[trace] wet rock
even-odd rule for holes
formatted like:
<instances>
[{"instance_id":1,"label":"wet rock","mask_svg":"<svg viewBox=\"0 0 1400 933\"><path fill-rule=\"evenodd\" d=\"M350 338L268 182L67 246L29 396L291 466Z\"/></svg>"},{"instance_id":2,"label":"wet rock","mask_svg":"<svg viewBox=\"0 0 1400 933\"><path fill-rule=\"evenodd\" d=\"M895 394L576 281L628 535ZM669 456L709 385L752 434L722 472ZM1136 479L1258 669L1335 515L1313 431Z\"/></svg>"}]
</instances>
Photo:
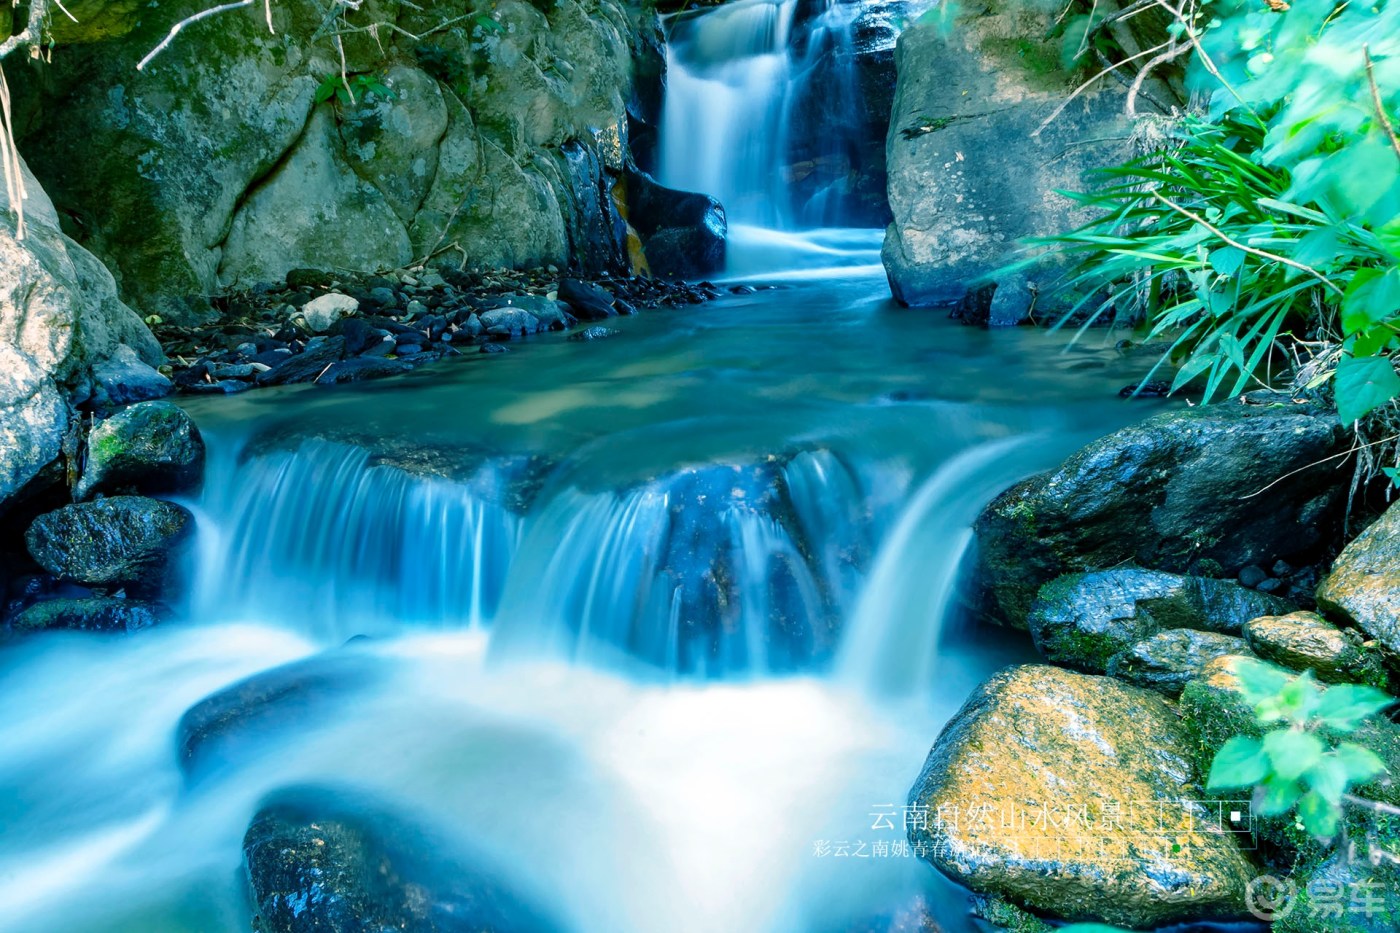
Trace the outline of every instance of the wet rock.
<instances>
[{"instance_id":1,"label":"wet rock","mask_svg":"<svg viewBox=\"0 0 1400 933\"><path fill-rule=\"evenodd\" d=\"M153 603L139 600L103 597L80 599L53 599L36 603L17 615L10 624L15 634L26 634L48 630L73 630L110 633L133 632L158 624L162 617L162 611Z\"/></svg>"},{"instance_id":2,"label":"wet rock","mask_svg":"<svg viewBox=\"0 0 1400 933\"><path fill-rule=\"evenodd\" d=\"M587 342L609 338L620 334L621 330L599 326L593 326L569 335L566 339L573 342Z\"/></svg>"},{"instance_id":3,"label":"wet rock","mask_svg":"<svg viewBox=\"0 0 1400 933\"><path fill-rule=\"evenodd\" d=\"M1377 640L1391 657L1400 657L1400 505L1394 505L1343 550L1317 592L1318 603L1324 610L1350 622L1369 636Z\"/></svg>"},{"instance_id":4,"label":"wet rock","mask_svg":"<svg viewBox=\"0 0 1400 933\"><path fill-rule=\"evenodd\" d=\"M510 306L481 312L479 317L486 334L493 337L511 339L540 332L543 329L539 319L529 312L521 308Z\"/></svg>"},{"instance_id":5,"label":"wet rock","mask_svg":"<svg viewBox=\"0 0 1400 933\"><path fill-rule=\"evenodd\" d=\"M587 321L594 321L617 315L614 297L602 288L574 278L565 278L560 281L558 292L559 300L565 302L579 319Z\"/></svg>"},{"instance_id":6,"label":"wet rock","mask_svg":"<svg viewBox=\"0 0 1400 933\"><path fill-rule=\"evenodd\" d=\"M343 294L333 292L319 296L301 307L301 313L308 327L315 333L324 333L343 317L352 314L358 310L359 302L355 299Z\"/></svg>"},{"instance_id":7,"label":"wet rock","mask_svg":"<svg viewBox=\"0 0 1400 933\"><path fill-rule=\"evenodd\" d=\"M1242 914L1245 887L1254 873L1233 838L1199 802L1190 761L1179 752L1188 739L1173 709L1158 695L1109 678L1086 676L1047 666L1025 665L1005 669L978 688L940 734L910 794L909 804L928 814L924 827L916 820L909 833L911 844L941 871L979 893L999 895L1017 905L1056 917L1144 928L1205 916L1228 917Z\"/></svg>"},{"instance_id":8,"label":"wet rock","mask_svg":"<svg viewBox=\"0 0 1400 933\"><path fill-rule=\"evenodd\" d=\"M626 175L629 221L635 228L642 242L648 266L654 275L697 278L724 270L726 254L727 220L724 209L716 199L705 194L686 192L665 187L643 172L629 170Z\"/></svg>"},{"instance_id":9,"label":"wet rock","mask_svg":"<svg viewBox=\"0 0 1400 933\"><path fill-rule=\"evenodd\" d=\"M97 424L88 436L86 465L73 493L76 500L87 499L95 493L132 492L151 494L184 492L198 485L202 477L205 458L205 447L198 428L184 410L170 402L154 401L134 405Z\"/></svg>"},{"instance_id":10,"label":"wet rock","mask_svg":"<svg viewBox=\"0 0 1400 933\"><path fill-rule=\"evenodd\" d=\"M85 503L77 503L37 517L25 535L30 554L41 567L63 580L103 589L126 589L134 595L154 595L165 589L178 566L184 545L192 536L195 521L187 509L175 504L138 496L116 496Z\"/></svg>"},{"instance_id":11,"label":"wet rock","mask_svg":"<svg viewBox=\"0 0 1400 933\"><path fill-rule=\"evenodd\" d=\"M364 802L310 788L282 792L257 811L243 839L245 867L262 933L366 933L391 930L407 933L550 933L563 928L482 859L459 854L418 827Z\"/></svg>"},{"instance_id":12,"label":"wet rock","mask_svg":"<svg viewBox=\"0 0 1400 933\"><path fill-rule=\"evenodd\" d=\"M415 367L406 361L368 355L360 357L336 362L316 379L317 384L336 384L376 379L401 374Z\"/></svg>"},{"instance_id":13,"label":"wet rock","mask_svg":"<svg viewBox=\"0 0 1400 933\"><path fill-rule=\"evenodd\" d=\"M258 376L256 381L260 385L275 385L313 381L344 356L346 340L343 336L321 336L308 342L303 352L291 357Z\"/></svg>"},{"instance_id":14,"label":"wet rock","mask_svg":"<svg viewBox=\"0 0 1400 933\"><path fill-rule=\"evenodd\" d=\"M1345 435L1334 415L1309 407L1287 404L1252 405L1224 403L1202 408L1168 412L1108 436L1082 449L1056 470L1022 482L994 500L976 522L981 609L990 619L1021 627L1039 586L1064 573L1130 564L1172 572L1235 576L1246 566L1268 564L1279 558L1303 565L1319 558L1332 538L1336 509L1349 479L1326 459L1346 448Z\"/></svg>"},{"instance_id":15,"label":"wet rock","mask_svg":"<svg viewBox=\"0 0 1400 933\"><path fill-rule=\"evenodd\" d=\"M119 406L162 397L173 391L172 382L143 360L134 348L124 345L115 349L110 357L93 367L93 394L89 404L96 410L108 410Z\"/></svg>"},{"instance_id":16,"label":"wet rock","mask_svg":"<svg viewBox=\"0 0 1400 933\"><path fill-rule=\"evenodd\" d=\"M376 680L381 667L375 666L370 658L345 648L263 671L212 694L188 709L181 718L176 731L178 762L186 777L197 777L241 766L276 747L276 732L285 727L319 721Z\"/></svg>"},{"instance_id":17,"label":"wet rock","mask_svg":"<svg viewBox=\"0 0 1400 933\"><path fill-rule=\"evenodd\" d=\"M484 344L479 349L479 353L488 353L493 354L510 352L510 348L499 344Z\"/></svg>"},{"instance_id":18,"label":"wet rock","mask_svg":"<svg viewBox=\"0 0 1400 933\"><path fill-rule=\"evenodd\" d=\"M28 355L0 341L0 515L21 496L31 483L41 483L45 469L58 460L68 426L68 410L61 393L50 377Z\"/></svg>"},{"instance_id":19,"label":"wet rock","mask_svg":"<svg viewBox=\"0 0 1400 933\"><path fill-rule=\"evenodd\" d=\"M1238 576L1238 580L1241 585L1250 588L1255 588L1269 579L1268 575L1262 568L1255 566L1249 566L1242 569Z\"/></svg>"},{"instance_id":20,"label":"wet rock","mask_svg":"<svg viewBox=\"0 0 1400 933\"><path fill-rule=\"evenodd\" d=\"M1112 657L1164 630L1186 628L1239 636L1245 623L1261 615L1285 613L1293 608L1274 597L1246 589L1233 582L1126 568L1116 570L1067 575L1043 586L1026 622L1038 649L1047 660L1092 673L1105 673Z\"/></svg>"},{"instance_id":21,"label":"wet rock","mask_svg":"<svg viewBox=\"0 0 1400 933\"><path fill-rule=\"evenodd\" d=\"M1400 870L1393 861L1379 855L1373 863L1365 851L1352 852L1344 846L1316 866L1295 873L1289 881L1297 896L1272 924L1271 933L1394 933L1400 927ZM1400 842L1393 827L1382 827L1378 834L1379 847L1390 853L1400 852Z\"/></svg>"},{"instance_id":22,"label":"wet rock","mask_svg":"<svg viewBox=\"0 0 1400 933\"><path fill-rule=\"evenodd\" d=\"M1113 656L1108 662L1107 673L1136 686L1154 690L1174 699L1189 681L1199 675L1207 663L1218 656L1247 654L1250 650L1243 639L1225 634L1187 629L1173 629L1160 632Z\"/></svg>"},{"instance_id":23,"label":"wet rock","mask_svg":"<svg viewBox=\"0 0 1400 933\"><path fill-rule=\"evenodd\" d=\"M1361 683L1384 687L1388 681L1381 659L1354 631L1343 632L1313 612L1297 612L1281 616L1265 616L1250 621L1244 628L1244 635L1251 649L1261 658L1298 671L1312 670L1320 681L1335 683Z\"/></svg>"}]
</instances>

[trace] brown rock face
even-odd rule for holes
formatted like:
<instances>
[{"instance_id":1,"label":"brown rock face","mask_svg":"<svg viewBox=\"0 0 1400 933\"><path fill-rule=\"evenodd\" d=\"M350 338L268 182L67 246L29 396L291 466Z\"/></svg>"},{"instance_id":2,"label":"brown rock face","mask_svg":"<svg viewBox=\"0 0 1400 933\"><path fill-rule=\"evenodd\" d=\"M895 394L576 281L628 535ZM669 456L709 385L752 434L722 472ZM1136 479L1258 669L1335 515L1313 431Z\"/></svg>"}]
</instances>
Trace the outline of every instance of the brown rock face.
<instances>
[{"instance_id":1,"label":"brown rock face","mask_svg":"<svg viewBox=\"0 0 1400 933\"><path fill-rule=\"evenodd\" d=\"M1215 806L1202 804L1185 751L1189 740L1173 709L1157 694L1102 677L1081 675L1049 666L1029 665L1006 668L978 689L940 735L909 797L914 820L911 841L937 868L977 892L1000 895L1032 910L1067 919L1091 919L1134 928L1147 928L1187 918L1236 916L1242 912L1245 887L1254 873Z\"/></svg>"}]
</instances>

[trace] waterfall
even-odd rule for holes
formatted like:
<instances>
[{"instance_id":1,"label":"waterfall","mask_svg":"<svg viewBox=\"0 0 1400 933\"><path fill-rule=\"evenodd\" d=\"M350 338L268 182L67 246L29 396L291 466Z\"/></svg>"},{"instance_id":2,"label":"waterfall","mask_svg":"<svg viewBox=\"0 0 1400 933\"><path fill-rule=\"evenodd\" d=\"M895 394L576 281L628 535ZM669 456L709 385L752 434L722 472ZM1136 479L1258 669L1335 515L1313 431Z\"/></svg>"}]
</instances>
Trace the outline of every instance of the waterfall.
<instances>
[{"instance_id":1,"label":"waterfall","mask_svg":"<svg viewBox=\"0 0 1400 933\"><path fill-rule=\"evenodd\" d=\"M697 15L681 15L672 21L667 63L667 84L661 136L661 181L672 187L711 194L721 201L732 224L788 229L824 226L884 226L881 212L862 203L873 197L854 190L863 174L877 179L873 200L883 200L883 122L888 120L886 101L871 101L862 86L858 46L856 24L869 7L861 3L836 0L739 0Z\"/></svg>"}]
</instances>

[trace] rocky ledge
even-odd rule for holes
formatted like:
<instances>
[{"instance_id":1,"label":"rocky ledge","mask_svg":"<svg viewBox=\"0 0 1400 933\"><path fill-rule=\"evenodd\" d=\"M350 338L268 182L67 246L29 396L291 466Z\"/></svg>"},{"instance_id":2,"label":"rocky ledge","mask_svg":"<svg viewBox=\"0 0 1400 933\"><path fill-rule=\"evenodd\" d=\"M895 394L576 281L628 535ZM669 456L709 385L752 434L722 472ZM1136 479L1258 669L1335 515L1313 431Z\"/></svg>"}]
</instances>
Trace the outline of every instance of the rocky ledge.
<instances>
[{"instance_id":1,"label":"rocky ledge","mask_svg":"<svg viewBox=\"0 0 1400 933\"><path fill-rule=\"evenodd\" d=\"M190 327L156 324L155 331L171 362L173 381L180 391L191 393L236 393L258 386L306 382L333 384L390 376L463 352L503 352L507 342L545 332L578 329L569 339L594 340L616 332L597 323L645 309L687 307L719 297L727 292L708 282L693 283L644 276L576 278L551 267L525 272L463 272L450 266L434 269L420 267L371 276L293 269L282 285L255 288L217 299L220 313L217 323Z\"/></svg>"}]
</instances>

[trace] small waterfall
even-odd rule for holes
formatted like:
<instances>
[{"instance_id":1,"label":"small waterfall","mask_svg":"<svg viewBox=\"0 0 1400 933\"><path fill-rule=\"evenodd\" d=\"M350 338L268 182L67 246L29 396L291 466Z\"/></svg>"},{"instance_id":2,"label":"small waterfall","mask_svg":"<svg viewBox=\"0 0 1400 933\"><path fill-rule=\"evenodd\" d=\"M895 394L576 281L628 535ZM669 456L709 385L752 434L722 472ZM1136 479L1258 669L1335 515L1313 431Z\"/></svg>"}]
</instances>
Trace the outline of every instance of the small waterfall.
<instances>
[{"instance_id":1,"label":"small waterfall","mask_svg":"<svg viewBox=\"0 0 1400 933\"><path fill-rule=\"evenodd\" d=\"M731 223L782 228L825 226L883 226L883 220L853 203L855 178L873 168L866 147L872 134L876 147L883 147L883 126L872 127L869 114L881 106L867 101L859 76L855 24L867 7L862 3L836 0L737 0L696 16L682 15L672 22L667 65L667 86L661 136L661 181L672 187L711 194L721 200Z\"/></svg>"},{"instance_id":2,"label":"small waterfall","mask_svg":"<svg viewBox=\"0 0 1400 933\"><path fill-rule=\"evenodd\" d=\"M392 466L375 465L368 451L313 439L291 452L270 453L213 466L202 511L216 520L202 522L201 619L297 620L300 631L333 638L386 631L403 623L457 627L479 624L492 618L520 536L520 519L503 504L510 474L499 464L488 464L467 484L414 474Z\"/></svg>"}]
</instances>

